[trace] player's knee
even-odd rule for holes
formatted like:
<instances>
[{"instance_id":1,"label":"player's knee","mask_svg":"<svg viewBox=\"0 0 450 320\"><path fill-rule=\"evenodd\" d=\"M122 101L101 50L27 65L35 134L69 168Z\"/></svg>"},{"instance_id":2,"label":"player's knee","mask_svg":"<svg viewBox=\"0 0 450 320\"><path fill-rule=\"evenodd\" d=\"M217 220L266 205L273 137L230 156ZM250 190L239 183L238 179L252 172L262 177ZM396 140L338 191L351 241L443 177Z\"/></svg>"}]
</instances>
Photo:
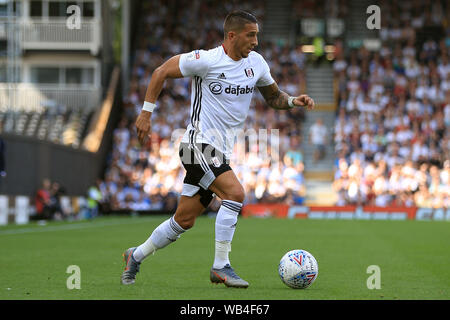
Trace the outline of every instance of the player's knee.
<instances>
[{"instance_id":1,"label":"player's knee","mask_svg":"<svg viewBox=\"0 0 450 320\"><path fill-rule=\"evenodd\" d=\"M224 200L229 200L241 203L243 203L245 198L245 192L244 188L240 185L232 188L231 188L225 192L225 196Z\"/></svg>"},{"instance_id":2,"label":"player's knee","mask_svg":"<svg viewBox=\"0 0 450 320\"><path fill-rule=\"evenodd\" d=\"M193 227L195 223L195 217L187 216L180 216L176 218L176 222L180 225L179 226L185 230L187 230Z\"/></svg>"}]
</instances>

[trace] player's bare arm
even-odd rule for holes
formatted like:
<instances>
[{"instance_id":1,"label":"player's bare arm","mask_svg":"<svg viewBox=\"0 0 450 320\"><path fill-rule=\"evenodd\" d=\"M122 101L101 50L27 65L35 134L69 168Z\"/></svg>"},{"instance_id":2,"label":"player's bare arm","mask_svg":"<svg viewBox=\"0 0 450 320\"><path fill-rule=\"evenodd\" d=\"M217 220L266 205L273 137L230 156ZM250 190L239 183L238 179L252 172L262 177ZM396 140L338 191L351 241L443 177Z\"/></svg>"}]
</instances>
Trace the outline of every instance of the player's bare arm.
<instances>
[{"instance_id":1,"label":"player's bare arm","mask_svg":"<svg viewBox=\"0 0 450 320\"><path fill-rule=\"evenodd\" d=\"M309 110L312 110L314 107L314 100L307 95L304 94L297 97L291 97L289 95L281 90L279 88L276 82L268 86L257 87L266 101L270 107L281 110L288 109L299 106L300 107L305 107ZM291 99L291 104L289 103L290 97Z\"/></svg>"},{"instance_id":2,"label":"player's bare arm","mask_svg":"<svg viewBox=\"0 0 450 320\"><path fill-rule=\"evenodd\" d=\"M145 101L153 105L161 93L165 80L171 78L179 78L183 77L179 67L179 63L180 55L176 55L171 58L154 70L152 75L151 80L148 86L145 97ZM147 140L151 130L151 111L142 110L137 119L135 125L136 125L138 138L140 143L144 144Z\"/></svg>"}]
</instances>

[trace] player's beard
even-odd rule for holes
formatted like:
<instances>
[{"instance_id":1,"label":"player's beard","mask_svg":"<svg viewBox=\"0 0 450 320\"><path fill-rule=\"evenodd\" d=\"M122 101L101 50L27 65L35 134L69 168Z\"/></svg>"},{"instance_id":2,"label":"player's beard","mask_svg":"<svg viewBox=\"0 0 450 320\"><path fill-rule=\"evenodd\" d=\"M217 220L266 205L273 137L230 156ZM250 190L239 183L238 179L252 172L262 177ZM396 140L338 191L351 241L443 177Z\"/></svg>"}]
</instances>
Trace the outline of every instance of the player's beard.
<instances>
[{"instance_id":1,"label":"player's beard","mask_svg":"<svg viewBox=\"0 0 450 320\"><path fill-rule=\"evenodd\" d=\"M250 53L252 50L251 48L246 47L241 53L241 54L243 58L247 58Z\"/></svg>"},{"instance_id":2,"label":"player's beard","mask_svg":"<svg viewBox=\"0 0 450 320\"><path fill-rule=\"evenodd\" d=\"M242 58L247 58L252 49L251 50L251 46L245 45L240 45L242 46L236 45L235 49L239 49L234 52L240 52Z\"/></svg>"}]
</instances>

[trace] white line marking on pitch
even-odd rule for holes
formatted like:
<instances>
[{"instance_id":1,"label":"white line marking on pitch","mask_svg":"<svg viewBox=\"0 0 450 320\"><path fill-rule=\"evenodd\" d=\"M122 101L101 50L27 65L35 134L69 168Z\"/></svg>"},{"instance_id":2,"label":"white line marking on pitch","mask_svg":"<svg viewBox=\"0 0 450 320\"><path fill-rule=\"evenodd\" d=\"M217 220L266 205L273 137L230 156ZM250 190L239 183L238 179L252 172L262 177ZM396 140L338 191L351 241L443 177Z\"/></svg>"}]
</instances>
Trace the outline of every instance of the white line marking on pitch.
<instances>
[{"instance_id":1,"label":"white line marking on pitch","mask_svg":"<svg viewBox=\"0 0 450 320\"><path fill-rule=\"evenodd\" d=\"M144 218L140 218L129 220L115 221L103 222L94 222L96 221L88 222L84 222L73 224L68 225L48 226L39 226L32 228L24 228L8 230L0 230L0 235L9 235L31 233L35 233L57 231L75 230L79 229L94 228L107 226L111 226L127 224L131 224L140 223L152 220L161 219L161 217L146 217Z\"/></svg>"}]
</instances>

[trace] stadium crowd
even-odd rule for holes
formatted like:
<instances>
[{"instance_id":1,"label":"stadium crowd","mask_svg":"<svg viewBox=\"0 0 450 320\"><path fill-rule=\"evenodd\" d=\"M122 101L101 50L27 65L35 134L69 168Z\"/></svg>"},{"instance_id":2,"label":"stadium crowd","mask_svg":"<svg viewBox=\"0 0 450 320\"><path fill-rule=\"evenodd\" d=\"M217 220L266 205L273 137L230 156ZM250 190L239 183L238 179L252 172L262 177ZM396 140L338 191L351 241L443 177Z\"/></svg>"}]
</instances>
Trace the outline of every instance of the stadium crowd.
<instances>
[{"instance_id":1,"label":"stadium crowd","mask_svg":"<svg viewBox=\"0 0 450 320\"><path fill-rule=\"evenodd\" d=\"M393 1L385 3L381 9L390 14L383 17L380 33L381 49L372 53L363 47L351 51L349 55L340 54L334 62L334 70L338 85L339 103L334 136L337 157L333 187L338 194L338 205L357 204L384 206L393 205L441 208L450 206L450 22L450 6L441 0L430 3ZM437 38L435 31L426 33L423 28L441 26L444 34ZM423 41L418 41L419 34Z\"/></svg>"},{"instance_id":2,"label":"stadium crowd","mask_svg":"<svg viewBox=\"0 0 450 320\"><path fill-rule=\"evenodd\" d=\"M220 45L223 40L223 22L224 14L238 8L251 12L258 18L260 29L264 21L264 6L262 1L236 1L232 2L212 1L184 1L177 1L159 1L142 2L142 20L139 25L135 41L136 45L128 94L124 100L123 116L113 134L113 147L103 181L99 185L102 196L102 202L109 203L112 210L174 210L183 185L184 169L178 156L178 147L182 134L189 123L191 78L167 80L159 97L156 108L152 115L152 133L147 145L139 146L134 125L135 120L142 107L147 87L153 70L173 55L198 49L209 49ZM283 201L287 203L302 203L304 199L303 160L300 145L301 124L304 119L304 111L300 108L289 111L276 111L267 106L261 95L255 90L244 132L267 130L268 137L278 133L278 139L268 141L266 159L257 156L262 144L237 144L230 164L246 190L246 203ZM265 43L260 40L257 50L263 55L270 66L272 75L281 89L292 95L300 94L299 85L303 80L303 68L305 57L300 48L281 47L272 43ZM271 154L271 149L278 150L276 154Z\"/></svg>"}]
</instances>

